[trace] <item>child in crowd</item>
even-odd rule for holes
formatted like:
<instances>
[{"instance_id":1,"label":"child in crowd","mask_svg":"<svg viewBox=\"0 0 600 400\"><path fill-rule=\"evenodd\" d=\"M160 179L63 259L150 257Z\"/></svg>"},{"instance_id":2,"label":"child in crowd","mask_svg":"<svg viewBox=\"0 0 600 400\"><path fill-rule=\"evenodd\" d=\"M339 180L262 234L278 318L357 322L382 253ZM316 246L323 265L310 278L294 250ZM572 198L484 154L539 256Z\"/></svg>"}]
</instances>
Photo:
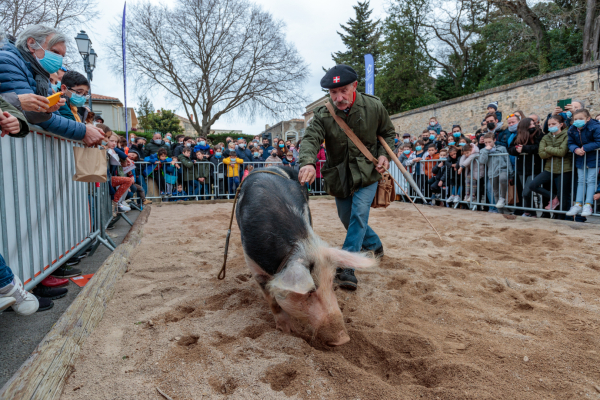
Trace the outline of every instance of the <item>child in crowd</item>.
<instances>
[{"instance_id":1,"label":"child in crowd","mask_svg":"<svg viewBox=\"0 0 600 400\"><path fill-rule=\"evenodd\" d=\"M230 149L229 156L230 157L224 158L223 162L227 167L227 175L229 191L230 194L235 194L236 191L240 183L239 170L239 165L243 164L243 159L237 158L235 150L231 151Z\"/></svg>"},{"instance_id":2,"label":"child in crowd","mask_svg":"<svg viewBox=\"0 0 600 400\"><path fill-rule=\"evenodd\" d=\"M166 190L167 196L170 196L177 184L178 171L181 167L178 162L178 158L174 156L171 160L170 164L165 165L164 172L164 177L166 185Z\"/></svg>"},{"instance_id":3,"label":"child in crowd","mask_svg":"<svg viewBox=\"0 0 600 400\"><path fill-rule=\"evenodd\" d=\"M117 189L113 196L112 209L113 217L116 217L117 211L121 212L130 211L130 208L124 204L120 203L121 199L127 192L132 184L134 183L133 178L124 176L122 165L129 165L134 163L129 160L123 151L117 148L119 137L113 132L109 130L104 134L108 142L107 147L107 151L109 159L109 165L107 173L112 187Z\"/></svg>"},{"instance_id":4,"label":"child in crowd","mask_svg":"<svg viewBox=\"0 0 600 400\"><path fill-rule=\"evenodd\" d=\"M296 160L293 156L293 152L289 150L288 150L286 155L282 161L283 161L283 165L286 166L294 167L296 164Z\"/></svg>"},{"instance_id":5,"label":"child in crowd","mask_svg":"<svg viewBox=\"0 0 600 400\"><path fill-rule=\"evenodd\" d=\"M253 165L248 165L248 166L244 172L242 179L242 181L253 171L254 167Z\"/></svg>"},{"instance_id":6,"label":"child in crowd","mask_svg":"<svg viewBox=\"0 0 600 400\"><path fill-rule=\"evenodd\" d=\"M479 153L479 147L474 144L463 146L462 151L462 155L459 162L459 173L465 176L464 190L465 194L464 201L469 202L473 201L473 196L477 197L477 187L480 181L485 175L485 167L480 164L478 159Z\"/></svg>"},{"instance_id":7,"label":"child in crowd","mask_svg":"<svg viewBox=\"0 0 600 400\"><path fill-rule=\"evenodd\" d=\"M182 184L177 184L176 188L178 189L172 193L172 197L173 197L170 201L188 201L187 194L184 190Z\"/></svg>"},{"instance_id":8,"label":"child in crowd","mask_svg":"<svg viewBox=\"0 0 600 400\"><path fill-rule=\"evenodd\" d=\"M506 203L505 195L508 189L508 176L513 174L512 166L507 156L492 156L495 154L507 153L506 147L500 145L496 146L496 141L494 133L487 133L484 137L484 141L485 147L480 150L479 160L481 164L486 165L488 169L488 179L490 180L494 196L497 201L496 208L503 208Z\"/></svg>"},{"instance_id":9,"label":"child in crowd","mask_svg":"<svg viewBox=\"0 0 600 400\"><path fill-rule=\"evenodd\" d=\"M198 189L194 193L195 196L209 194L210 190L210 179L211 165L206 162L208 157L204 151L200 150L196 152L195 170L196 170L195 175L199 185Z\"/></svg>"},{"instance_id":10,"label":"child in crowd","mask_svg":"<svg viewBox=\"0 0 600 400\"><path fill-rule=\"evenodd\" d=\"M191 147L184 147L180 156L179 157L183 171L182 178L183 182L183 186L186 190L187 193L194 193L195 196L199 192L200 186L196 172L195 165L191 158Z\"/></svg>"},{"instance_id":11,"label":"child in crowd","mask_svg":"<svg viewBox=\"0 0 600 400\"><path fill-rule=\"evenodd\" d=\"M399 152L398 156L399 160L404 167L406 168L409 173L412 173L412 166L408 164L408 162L411 158L415 159L415 154L412 150L412 146L408 143L403 143L399 148Z\"/></svg>"},{"instance_id":12,"label":"child in crowd","mask_svg":"<svg viewBox=\"0 0 600 400\"><path fill-rule=\"evenodd\" d=\"M130 191L135 194L136 192L138 197L141 204L146 205L152 204L151 200L146 199L145 192L141 184L141 179L137 175L139 171L138 171L137 167L127 173L127 176L134 178L134 184L130 187ZM128 157L131 161L135 163L135 162L139 161L139 154L136 150L129 151Z\"/></svg>"},{"instance_id":13,"label":"child in crowd","mask_svg":"<svg viewBox=\"0 0 600 400\"><path fill-rule=\"evenodd\" d=\"M431 174L432 174L428 181L429 189L433 193L431 205L435 205L435 198L441 194L441 197L445 197L448 187L449 176L451 167L448 161L448 149L442 149L439 153L435 153L438 157L439 163L432 163Z\"/></svg>"},{"instance_id":14,"label":"child in crowd","mask_svg":"<svg viewBox=\"0 0 600 400\"><path fill-rule=\"evenodd\" d=\"M415 150L408 161L407 160L406 165L410 167L410 166L414 165L415 182L419 187L422 193L425 194L428 179L425 173L423 166L421 162L425 155L424 144L422 140L417 140L415 144Z\"/></svg>"},{"instance_id":15,"label":"child in crowd","mask_svg":"<svg viewBox=\"0 0 600 400\"><path fill-rule=\"evenodd\" d=\"M436 135L440 135L439 134L442 128L440 124L438 122L436 117L432 116L429 120L429 125L427 128L427 130L431 130L435 131Z\"/></svg>"},{"instance_id":16,"label":"child in crowd","mask_svg":"<svg viewBox=\"0 0 600 400\"><path fill-rule=\"evenodd\" d=\"M451 145L446 152L447 156L447 163L448 167L446 183L450 195L447 200L447 205L449 206L453 203L460 203L460 181L461 177L458 171L460 167L459 162L460 158L461 157L457 155L458 151L457 147ZM440 159L442 157L440 151Z\"/></svg>"},{"instance_id":17,"label":"child in crowd","mask_svg":"<svg viewBox=\"0 0 600 400\"><path fill-rule=\"evenodd\" d=\"M498 111L498 102L496 101L488 104L487 109L487 113L495 113L496 116L498 121L502 121L502 112L500 111Z\"/></svg>"},{"instance_id":18,"label":"child in crowd","mask_svg":"<svg viewBox=\"0 0 600 400\"><path fill-rule=\"evenodd\" d=\"M590 216L593 212L592 208L593 200L600 164L597 151L600 147L600 123L591 117L588 109L579 109L573 115L573 121L571 126L568 131L568 144L569 150L575 154L575 165L577 169L578 182L575 203L567 213L566 216L574 216L580 213L582 217Z\"/></svg>"}]
</instances>

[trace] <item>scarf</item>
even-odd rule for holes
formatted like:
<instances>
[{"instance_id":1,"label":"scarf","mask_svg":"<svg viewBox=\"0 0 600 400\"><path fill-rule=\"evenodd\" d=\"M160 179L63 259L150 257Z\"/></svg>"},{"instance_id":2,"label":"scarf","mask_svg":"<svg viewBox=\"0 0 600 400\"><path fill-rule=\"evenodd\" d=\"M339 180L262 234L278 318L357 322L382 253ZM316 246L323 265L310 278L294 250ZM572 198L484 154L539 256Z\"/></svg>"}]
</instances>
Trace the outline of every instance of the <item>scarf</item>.
<instances>
[{"instance_id":1,"label":"scarf","mask_svg":"<svg viewBox=\"0 0 600 400\"><path fill-rule=\"evenodd\" d=\"M29 62L33 71L34 78L36 82L37 87L36 94L45 97L49 97L49 74L39 63L33 54L32 55L29 51L18 48L19 52L26 62Z\"/></svg>"}]
</instances>

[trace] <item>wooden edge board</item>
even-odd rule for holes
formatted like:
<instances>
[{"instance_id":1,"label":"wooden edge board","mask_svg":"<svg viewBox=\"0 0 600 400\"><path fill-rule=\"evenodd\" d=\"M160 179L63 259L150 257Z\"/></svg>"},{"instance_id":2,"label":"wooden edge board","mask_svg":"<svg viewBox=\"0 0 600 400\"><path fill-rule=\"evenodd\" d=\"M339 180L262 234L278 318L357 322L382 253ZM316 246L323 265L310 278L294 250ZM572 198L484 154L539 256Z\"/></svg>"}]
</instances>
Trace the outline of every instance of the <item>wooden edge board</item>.
<instances>
[{"instance_id":1,"label":"wooden edge board","mask_svg":"<svg viewBox=\"0 0 600 400\"><path fill-rule=\"evenodd\" d=\"M51 400L60 396L66 379L69 375L76 358L84 342L101 320L108 303L114 293L116 283L126 271L129 259L134 249L140 242L143 235L143 227L149 218L151 207L146 207L140 214L123 241L106 260L63 314L20 368L0 390L0 399L23 400Z\"/></svg>"}]
</instances>

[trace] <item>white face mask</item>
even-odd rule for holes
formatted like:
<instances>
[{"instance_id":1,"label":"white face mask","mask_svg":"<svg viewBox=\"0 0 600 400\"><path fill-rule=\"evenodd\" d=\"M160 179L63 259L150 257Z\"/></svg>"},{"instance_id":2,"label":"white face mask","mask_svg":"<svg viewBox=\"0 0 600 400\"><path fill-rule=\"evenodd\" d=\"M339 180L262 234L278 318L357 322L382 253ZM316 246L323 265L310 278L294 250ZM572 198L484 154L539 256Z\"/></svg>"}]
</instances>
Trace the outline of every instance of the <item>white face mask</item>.
<instances>
[{"instance_id":1,"label":"white face mask","mask_svg":"<svg viewBox=\"0 0 600 400\"><path fill-rule=\"evenodd\" d=\"M403 139L404 144L405 143L409 143L410 141L410 139Z\"/></svg>"}]
</instances>

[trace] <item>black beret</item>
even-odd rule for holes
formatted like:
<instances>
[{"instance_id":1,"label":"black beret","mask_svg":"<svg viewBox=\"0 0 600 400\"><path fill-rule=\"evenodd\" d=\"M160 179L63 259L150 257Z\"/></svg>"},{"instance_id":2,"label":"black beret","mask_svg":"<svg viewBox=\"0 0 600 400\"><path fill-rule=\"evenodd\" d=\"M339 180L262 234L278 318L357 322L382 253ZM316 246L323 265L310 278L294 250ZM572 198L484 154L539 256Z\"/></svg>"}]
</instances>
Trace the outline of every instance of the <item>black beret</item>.
<instances>
[{"instance_id":1,"label":"black beret","mask_svg":"<svg viewBox=\"0 0 600 400\"><path fill-rule=\"evenodd\" d=\"M358 76L355 70L349 66L344 64L340 64L335 66L328 70L324 77L322 78L320 83L322 88L328 89L332 89L341 87L349 84L354 82L358 80Z\"/></svg>"}]
</instances>

